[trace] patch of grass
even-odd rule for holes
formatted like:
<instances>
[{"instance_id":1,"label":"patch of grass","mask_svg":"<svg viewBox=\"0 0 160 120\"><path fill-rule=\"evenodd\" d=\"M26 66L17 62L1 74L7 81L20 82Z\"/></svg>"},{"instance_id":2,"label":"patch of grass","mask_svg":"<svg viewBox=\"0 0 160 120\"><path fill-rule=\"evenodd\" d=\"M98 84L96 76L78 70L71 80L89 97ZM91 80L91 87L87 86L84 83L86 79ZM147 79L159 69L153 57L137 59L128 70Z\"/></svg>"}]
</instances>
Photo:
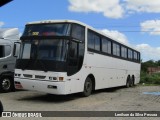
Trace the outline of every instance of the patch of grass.
<instances>
[{"instance_id":1,"label":"patch of grass","mask_svg":"<svg viewBox=\"0 0 160 120\"><path fill-rule=\"evenodd\" d=\"M143 84L154 85L160 85L160 73L155 73L150 75L142 71L141 74L141 78L140 83L142 84L145 83Z\"/></svg>"},{"instance_id":2,"label":"patch of grass","mask_svg":"<svg viewBox=\"0 0 160 120\"><path fill-rule=\"evenodd\" d=\"M149 84L143 83L139 83L139 86L160 86L157 84Z\"/></svg>"}]
</instances>

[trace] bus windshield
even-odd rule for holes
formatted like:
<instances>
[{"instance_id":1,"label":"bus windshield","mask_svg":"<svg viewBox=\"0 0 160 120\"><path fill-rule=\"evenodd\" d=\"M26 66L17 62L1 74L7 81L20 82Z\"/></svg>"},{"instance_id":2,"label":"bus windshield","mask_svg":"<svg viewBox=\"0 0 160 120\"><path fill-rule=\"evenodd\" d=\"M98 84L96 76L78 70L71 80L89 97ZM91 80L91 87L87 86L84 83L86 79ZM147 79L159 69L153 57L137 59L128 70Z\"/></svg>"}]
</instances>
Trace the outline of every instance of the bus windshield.
<instances>
[{"instance_id":1,"label":"bus windshield","mask_svg":"<svg viewBox=\"0 0 160 120\"><path fill-rule=\"evenodd\" d=\"M22 42L21 51L20 59L29 59L46 60L62 61L66 61L67 54L68 48L68 40L60 39L54 39L50 40L52 39L47 40L49 39L45 39L43 40L24 40L26 41Z\"/></svg>"},{"instance_id":2,"label":"bus windshield","mask_svg":"<svg viewBox=\"0 0 160 120\"><path fill-rule=\"evenodd\" d=\"M28 25L26 26L24 31L23 36L68 36L70 35L70 31L71 25L67 23L53 23L51 24L40 24Z\"/></svg>"}]
</instances>

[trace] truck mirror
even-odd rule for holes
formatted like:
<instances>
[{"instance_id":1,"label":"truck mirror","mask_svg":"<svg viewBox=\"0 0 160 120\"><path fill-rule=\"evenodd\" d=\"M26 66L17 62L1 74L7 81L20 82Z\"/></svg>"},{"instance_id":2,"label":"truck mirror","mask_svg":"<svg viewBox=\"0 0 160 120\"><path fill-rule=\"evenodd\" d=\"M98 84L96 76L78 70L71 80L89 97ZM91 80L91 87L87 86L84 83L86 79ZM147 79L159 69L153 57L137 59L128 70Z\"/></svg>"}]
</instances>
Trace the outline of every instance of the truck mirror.
<instances>
[{"instance_id":1,"label":"truck mirror","mask_svg":"<svg viewBox=\"0 0 160 120\"><path fill-rule=\"evenodd\" d=\"M20 44L21 43L17 42L15 43L14 44L13 56L15 57L18 57L19 54Z\"/></svg>"}]
</instances>

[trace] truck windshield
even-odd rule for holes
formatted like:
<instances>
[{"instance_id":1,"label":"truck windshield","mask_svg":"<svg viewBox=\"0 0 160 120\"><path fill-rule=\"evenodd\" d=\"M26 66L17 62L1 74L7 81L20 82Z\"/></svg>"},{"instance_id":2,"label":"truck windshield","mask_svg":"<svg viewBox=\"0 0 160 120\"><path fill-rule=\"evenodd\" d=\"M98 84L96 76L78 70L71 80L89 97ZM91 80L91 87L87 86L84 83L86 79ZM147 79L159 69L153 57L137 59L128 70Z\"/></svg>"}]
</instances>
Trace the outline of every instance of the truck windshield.
<instances>
[{"instance_id":1,"label":"truck windshield","mask_svg":"<svg viewBox=\"0 0 160 120\"><path fill-rule=\"evenodd\" d=\"M63 61L66 61L67 54L68 48L68 40L60 39L46 39L42 40L26 40L23 42L22 43L20 57L20 59L29 59L46 60Z\"/></svg>"}]
</instances>

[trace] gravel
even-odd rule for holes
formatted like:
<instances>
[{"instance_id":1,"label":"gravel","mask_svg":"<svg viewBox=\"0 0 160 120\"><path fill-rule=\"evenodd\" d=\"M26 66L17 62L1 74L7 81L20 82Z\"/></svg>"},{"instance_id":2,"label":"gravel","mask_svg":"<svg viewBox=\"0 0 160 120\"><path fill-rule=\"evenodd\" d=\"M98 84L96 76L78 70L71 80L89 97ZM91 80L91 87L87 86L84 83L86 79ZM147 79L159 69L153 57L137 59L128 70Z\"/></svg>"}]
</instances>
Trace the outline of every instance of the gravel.
<instances>
[{"instance_id":1,"label":"gravel","mask_svg":"<svg viewBox=\"0 0 160 120\"><path fill-rule=\"evenodd\" d=\"M30 91L19 91L7 93L0 93L0 100L2 101L4 108L5 111L160 111L160 95L142 94L145 92L160 92L160 86L134 86L136 87L128 88L121 87L117 88L113 88L95 91L91 96L87 97L81 97L80 94L75 94L63 96L53 95ZM46 117L47 120L52 119L61 119L66 120L64 119L77 120L84 119L83 117L79 118L80 117L68 118L66 117L60 118L61 117L55 118ZM93 117L95 118L87 117L87 119L92 119L99 120L99 118ZM125 117L124 120L133 119L133 120L136 118L131 118ZM116 117L111 118L107 117L107 119L116 119ZM34 118L35 120L39 120L41 118ZM106 120L106 118L102 117L100 118ZM146 119L142 117L138 119ZM14 118L15 120L18 118ZM153 119L157 119L159 118L155 118Z\"/></svg>"}]
</instances>

